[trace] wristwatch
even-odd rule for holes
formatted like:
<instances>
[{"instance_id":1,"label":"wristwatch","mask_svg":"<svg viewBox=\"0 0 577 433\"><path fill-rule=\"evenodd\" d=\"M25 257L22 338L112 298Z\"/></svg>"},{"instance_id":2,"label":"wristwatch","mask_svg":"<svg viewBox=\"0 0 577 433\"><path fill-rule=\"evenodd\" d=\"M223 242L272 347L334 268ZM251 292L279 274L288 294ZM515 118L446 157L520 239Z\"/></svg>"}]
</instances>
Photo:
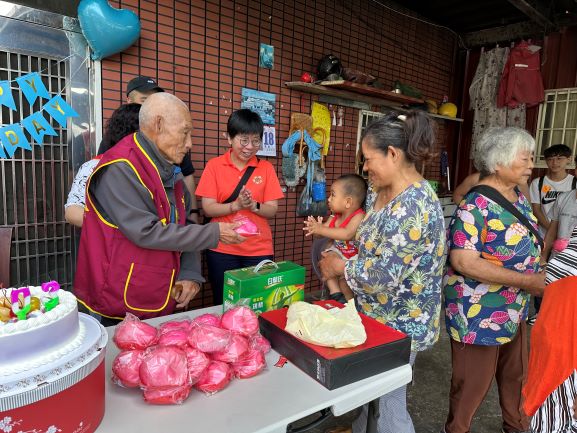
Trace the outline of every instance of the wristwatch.
<instances>
[{"instance_id":1,"label":"wristwatch","mask_svg":"<svg viewBox=\"0 0 577 433\"><path fill-rule=\"evenodd\" d=\"M255 202L255 211L260 211L261 205L259 202Z\"/></svg>"},{"instance_id":2,"label":"wristwatch","mask_svg":"<svg viewBox=\"0 0 577 433\"><path fill-rule=\"evenodd\" d=\"M190 213L193 214L200 214L200 209L190 209Z\"/></svg>"}]
</instances>

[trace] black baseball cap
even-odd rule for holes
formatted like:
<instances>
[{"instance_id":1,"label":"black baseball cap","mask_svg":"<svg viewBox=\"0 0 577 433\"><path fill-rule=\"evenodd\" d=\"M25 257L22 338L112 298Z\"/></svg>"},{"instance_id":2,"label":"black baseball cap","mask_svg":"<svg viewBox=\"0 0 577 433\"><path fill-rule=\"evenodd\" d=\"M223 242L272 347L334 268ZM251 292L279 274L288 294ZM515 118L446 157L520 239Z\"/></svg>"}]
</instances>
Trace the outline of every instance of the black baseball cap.
<instances>
[{"instance_id":1,"label":"black baseball cap","mask_svg":"<svg viewBox=\"0 0 577 433\"><path fill-rule=\"evenodd\" d=\"M144 92L152 90L156 90L159 92L165 91L159 86L155 80L149 77L142 76L138 76L129 81L127 85L126 93L127 95L134 90L141 91L139 92Z\"/></svg>"}]
</instances>

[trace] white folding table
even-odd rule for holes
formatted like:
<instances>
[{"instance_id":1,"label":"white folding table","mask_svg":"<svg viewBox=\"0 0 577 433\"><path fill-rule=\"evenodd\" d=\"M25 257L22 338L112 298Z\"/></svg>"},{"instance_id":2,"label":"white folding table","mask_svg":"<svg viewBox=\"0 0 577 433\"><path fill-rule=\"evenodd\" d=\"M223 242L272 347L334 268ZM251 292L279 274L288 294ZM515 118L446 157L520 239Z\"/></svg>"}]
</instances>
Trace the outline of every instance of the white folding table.
<instances>
[{"instance_id":1,"label":"white folding table","mask_svg":"<svg viewBox=\"0 0 577 433\"><path fill-rule=\"evenodd\" d=\"M329 407L335 416L339 416L357 407L410 382L412 372L409 364L331 391L325 388L289 362L281 368L274 366L280 355L272 349L267 355L267 368L255 377L241 380L236 378L223 390L211 396L207 396L193 389L187 400L181 405L150 405L144 402L140 389L123 389L110 381L112 361L119 351L112 341L114 328L108 328L110 336L106 356L106 404L105 417L96 432L103 433L156 433L160 432L183 433L286 433L287 425ZM148 320L150 324L156 325L168 320L196 316L206 313L221 313L223 308L219 306Z\"/></svg>"}]
</instances>

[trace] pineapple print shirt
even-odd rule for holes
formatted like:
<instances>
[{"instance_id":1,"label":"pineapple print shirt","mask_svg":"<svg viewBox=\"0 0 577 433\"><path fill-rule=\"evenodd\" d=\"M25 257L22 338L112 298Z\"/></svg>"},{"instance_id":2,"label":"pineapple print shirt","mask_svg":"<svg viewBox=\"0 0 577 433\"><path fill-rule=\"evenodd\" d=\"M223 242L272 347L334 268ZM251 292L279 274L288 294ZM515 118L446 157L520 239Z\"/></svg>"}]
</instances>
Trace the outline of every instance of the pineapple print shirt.
<instances>
[{"instance_id":1,"label":"pineapple print shirt","mask_svg":"<svg viewBox=\"0 0 577 433\"><path fill-rule=\"evenodd\" d=\"M442 209L435 193L427 182L413 184L377 212L373 208L377 193L371 190L367 198L367 213L357 231L359 250L357 258L348 260L345 267L345 279L355 294L359 311L412 337L412 351L425 350L436 342L439 332L442 278L445 260L445 231Z\"/></svg>"},{"instance_id":2,"label":"pineapple print shirt","mask_svg":"<svg viewBox=\"0 0 577 433\"><path fill-rule=\"evenodd\" d=\"M453 340L469 344L486 345L499 345L509 342L515 336L520 322L526 318L530 295L519 288L500 285L482 283L459 274L449 264L444 283L445 307L445 314L447 330ZM484 259L489 260L496 265L524 273L538 272L540 253L539 245L527 228L505 209L479 193L473 192L462 200L449 226L449 249L468 249L478 251ZM537 222L526 197L520 194L515 206L537 229Z\"/></svg>"}]
</instances>

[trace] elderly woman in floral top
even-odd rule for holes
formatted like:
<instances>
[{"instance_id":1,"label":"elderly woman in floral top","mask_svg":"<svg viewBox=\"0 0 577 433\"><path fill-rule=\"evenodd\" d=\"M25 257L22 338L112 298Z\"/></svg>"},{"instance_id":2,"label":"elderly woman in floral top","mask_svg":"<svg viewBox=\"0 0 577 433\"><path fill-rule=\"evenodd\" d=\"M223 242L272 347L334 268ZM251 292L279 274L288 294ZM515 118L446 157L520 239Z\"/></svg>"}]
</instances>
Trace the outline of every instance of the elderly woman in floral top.
<instances>
[{"instance_id":1,"label":"elderly woman in floral top","mask_svg":"<svg viewBox=\"0 0 577 433\"><path fill-rule=\"evenodd\" d=\"M412 337L411 365L417 352L430 348L438 339L441 302L441 284L445 259L445 239L443 213L438 198L428 182L423 179L415 167L432 155L435 140L431 120L424 112L416 111L403 116L391 114L368 125L362 136L362 150L365 161L364 169L368 174L371 187L367 198L366 215L358 229L359 251L357 258L345 261L328 254L321 261L320 265L324 279L343 275L355 295L358 308L368 315ZM406 408L406 386L379 398L378 432L403 433L415 432L412 422ZM360 417L353 424L353 432L365 431L368 408L364 407Z\"/></svg>"},{"instance_id":2,"label":"elderly woman in floral top","mask_svg":"<svg viewBox=\"0 0 577 433\"><path fill-rule=\"evenodd\" d=\"M495 378L498 386L503 420L503 432L507 433L527 431L529 426L528 420L521 410L521 389L527 374L527 350L526 319L530 294L542 296L545 285L545 275L539 272L540 241L533 232L537 233L537 221L532 213L529 201L517 188L517 184L526 183L533 167L534 140L525 130L510 127L489 129L482 137L478 144L474 163L481 173L479 185L470 191L460 203L449 228L449 265L444 287L446 326L451 338L452 358L452 376L449 414L444 428L446 433L469 433L472 419ZM518 218L507 209L509 201L520 213Z\"/></svg>"}]
</instances>

